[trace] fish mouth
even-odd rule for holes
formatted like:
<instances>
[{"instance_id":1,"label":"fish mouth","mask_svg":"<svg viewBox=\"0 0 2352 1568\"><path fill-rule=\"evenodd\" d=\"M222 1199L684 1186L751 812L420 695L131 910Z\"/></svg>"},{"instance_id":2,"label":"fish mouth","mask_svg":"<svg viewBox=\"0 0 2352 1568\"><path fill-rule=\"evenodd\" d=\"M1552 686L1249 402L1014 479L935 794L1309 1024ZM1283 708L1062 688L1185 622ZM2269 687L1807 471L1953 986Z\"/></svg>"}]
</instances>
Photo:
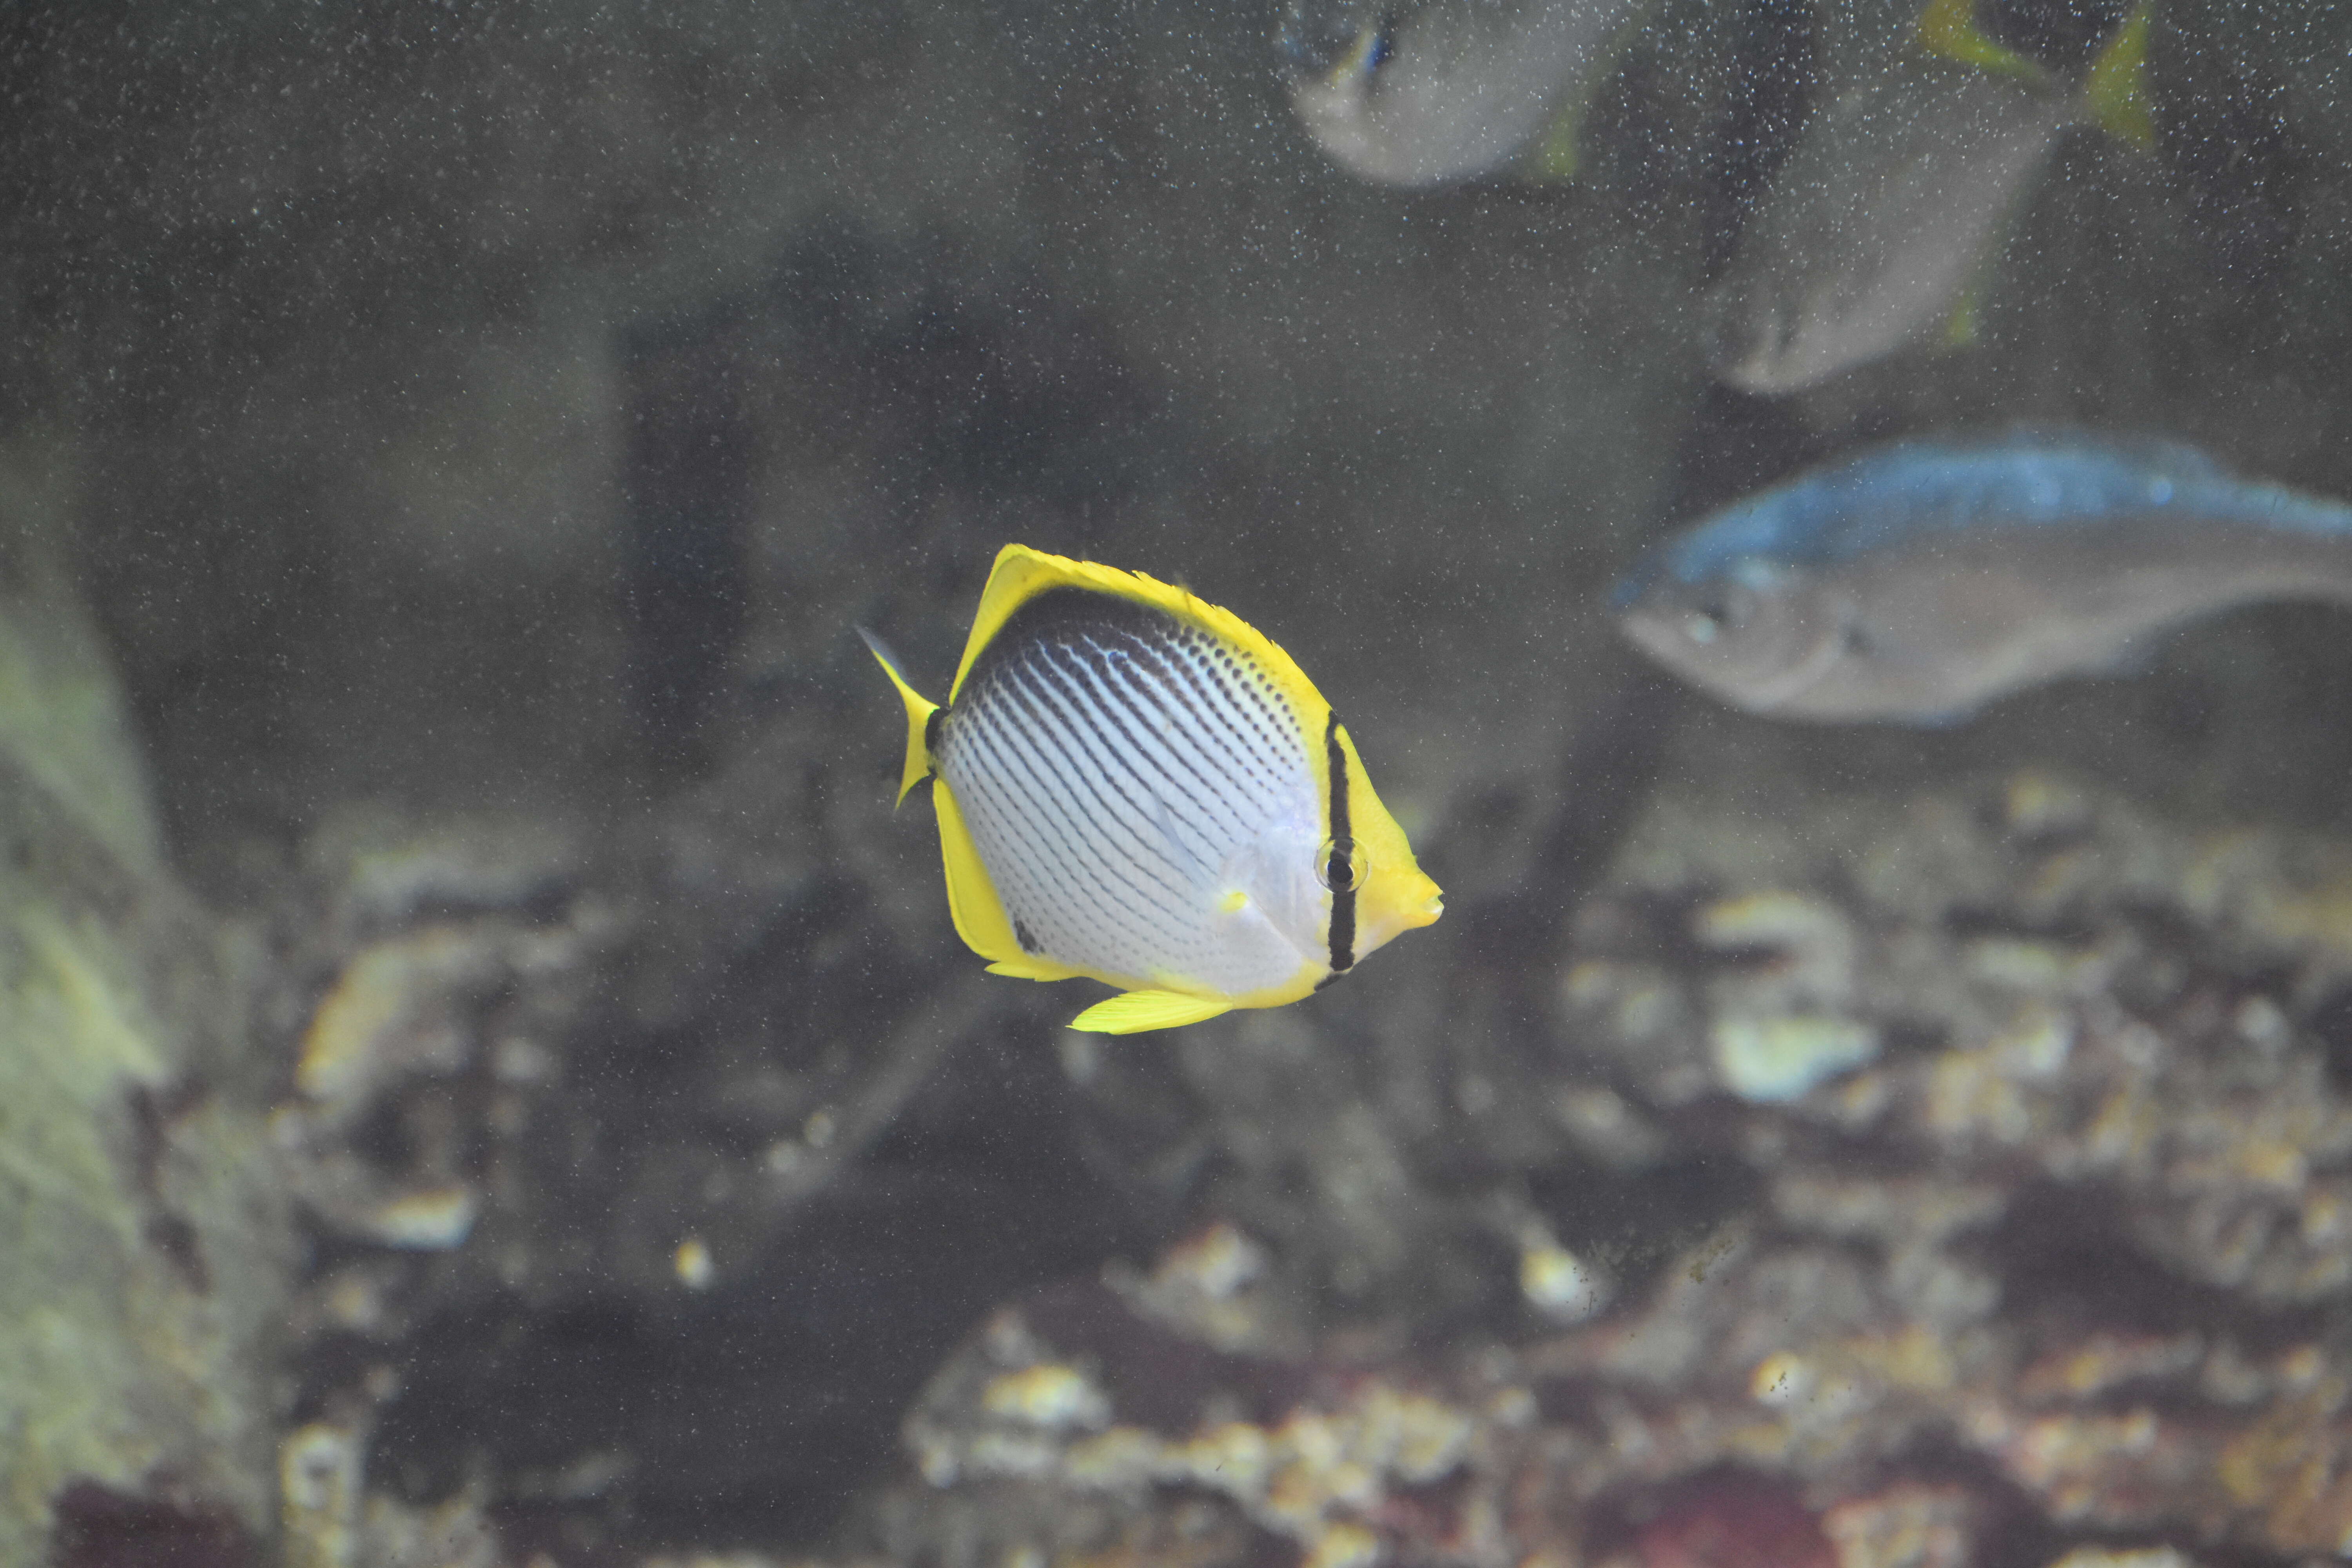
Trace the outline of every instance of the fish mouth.
<instances>
[{"instance_id":1,"label":"fish mouth","mask_svg":"<svg viewBox=\"0 0 2352 1568\"><path fill-rule=\"evenodd\" d=\"M1685 671L1685 662L1680 657L1682 647L1677 635L1667 616L1657 607L1637 605L1621 613L1617 618L1621 633L1640 649L1660 663L1681 673ZM1687 679L1699 679L1696 674L1686 674Z\"/></svg>"},{"instance_id":2,"label":"fish mouth","mask_svg":"<svg viewBox=\"0 0 2352 1568\"><path fill-rule=\"evenodd\" d=\"M1741 391L1765 395L1787 393L1810 384L1812 379L1792 365L1792 334L1778 321L1761 328L1726 322L1718 332L1709 355L1709 368L1718 382Z\"/></svg>"},{"instance_id":3,"label":"fish mouth","mask_svg":"<svg viewBox=\"0 0 2352 1568\"><path fill-rule=\"evenodd\" d=\"M1769 395L1800 389L1811 380L1793 365L1799 325L1784 304L1760 303L1754 289L1728 281L1713 290L1708 303L1714 317L1707 347L1708 369L1718 382L1742 391Z\"/></svg>"},{"instance_id":4,"label":"fish mouth","mask_svg":"<svg viewBox=\"0 0 2352 1568\"><path fill-rule=\"evenodd\" d=\"M1672 616L1656 606L1639 606L1618 616L1620 630L1635 647L1681 679L1744 710L1766 714L1780 711L1820 684L1855 645L1849 618L1842 615L1837 624L1795 663L1776 675L1758 679L1695 660Z\"/></svg>"}]
</instances>

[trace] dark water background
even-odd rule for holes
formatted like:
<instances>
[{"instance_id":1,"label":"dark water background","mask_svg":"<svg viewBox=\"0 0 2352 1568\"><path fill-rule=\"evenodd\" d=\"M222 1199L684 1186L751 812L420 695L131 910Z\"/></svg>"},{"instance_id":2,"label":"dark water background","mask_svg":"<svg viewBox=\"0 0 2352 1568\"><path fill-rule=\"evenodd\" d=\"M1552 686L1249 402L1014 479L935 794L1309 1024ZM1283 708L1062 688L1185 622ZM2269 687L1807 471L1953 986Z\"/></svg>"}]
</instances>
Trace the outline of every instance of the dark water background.
<instances>
[{"instance_id":1,"label":"dark water background","mask_svg":"<svg viewBox=\"0 0 2352 1568\"><path fill-rule=\"evenodd\" d=\"M1605 619L1606 584L1640 545L1733 496L1871 438L2031 422L2172 435L2300 489L2352 494L2352 23L2326 6L2172 4L2155 23L2156 156L2071 133L2017 223L1972 352L1901 357L1779 402L1710 385L1697 298L1822 69L1907 22L1901 6L1664 2L1594 110L1585 178L1397 193L1330 169L1288 118L1259 5L24 5L0 16L0 422L15 449L70 476L74 572L126 687L177 875L268 951L251 1050L281 1065L350 953L419 921L615 922L545 998L512 976L466 995L477 1064L507 1028L537 1037L562 1068L504 1121L487 1068L424 1074L348 1130L373 1170L438 1161L488 1194L462 1248L392 1254L304 1210L297 1284L385 1260L390 1327L288 1330L283 1421L343 1409L378 1367L395 1374L367 1426L372 1484L412 1504L479 1489L515 1553L620 1562L646 1544L809 1546L856 1531L917 1390L992 1306L1230 1218L1276 1246L1319 1328L1378 1322L1429 1346L1518 1331L1508 1246L1476 1215L1494 1191L1528 1192L1563 1236L1638 1260L1753 1202L1766 1173L1704 1143L1625 1177L1558 1147L1480 1131L1461 1082L1537 1075L1575 910L1656 792L1681 792L1729 839L1821 793L1882 798L2031 764L2085 778L2169 819L2343 831L2352 815L2352 620L2310 607L2241 612L2168 647L2149 677L2049 688L1954 731L1813 731L1733 716L1640 669ZM1299 1016L1073 1054L1065 990L980 980L949 926L925 808L890 814L901 725L851 626L882 630L929 687L944 687L992 555L1008 539L1178 579L1282 640L1342 711L1450 909ZM405 905L351 889L444 827L461 844ZM716 1281L681 1290L674 1247L710 1237ZM1326 1180L1360 1134L1372 1196Z\"/></svg>"}]
</instances>

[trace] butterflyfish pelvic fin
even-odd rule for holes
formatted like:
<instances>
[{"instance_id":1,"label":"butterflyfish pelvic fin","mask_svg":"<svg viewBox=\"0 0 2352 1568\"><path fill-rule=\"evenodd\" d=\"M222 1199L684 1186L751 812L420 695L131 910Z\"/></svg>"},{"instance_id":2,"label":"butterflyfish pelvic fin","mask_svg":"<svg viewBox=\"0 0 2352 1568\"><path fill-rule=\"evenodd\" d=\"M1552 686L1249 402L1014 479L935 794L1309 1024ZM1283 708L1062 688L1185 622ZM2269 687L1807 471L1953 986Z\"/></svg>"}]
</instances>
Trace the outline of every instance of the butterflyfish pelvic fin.
<instances>
[{"instance_id":1,"label":"butterflyfish pelvic fin","mask_svg":"<svg viewBox=\"0 0 2352 1568\"><path fill-rule=\"evenodd\" d=\"M908 714L909 728L901 786L897 798L900 805L914 787L934 773L929 742L929 726L940 707L919 694L902 674L896 657L879 638L861 626L856 631L886 672L902 700Z\"/></svg>"},{"instance_id":2,"label":"butterflyfish pelvic fin","mask_svg":"<svg viewBox=\"0 0 2352 1568\"><path fill-rule=\"evenodd\" d=\"M1977 23L1973 0L1930 0L1914 23L1914 37L1924 49L1943 58L2018 77L2038 83L2049 80L2049 73L2043 67L1997 41Z\"/></svg>"},{"instance_id":3,"label":"butterflyfish pelvic fin","mask_svg":"<svg viewBox=\"0 0 2352 1568\"><path fill-rule=\"evenodd\" d=\"M987 965L987 973L1015 978L1049 982L1078 977L1074 972L1046 961L1034 959L1019 959L992 962Z\"/></svg>"},{"instance_id":4,"label":"butterflyfish pelvic fin","mask_svg":"<svg viewBox=\"0 0 2352 1568\"><path fill-rule=\"evenodd\" d=\"M1066 1026L1073 1030L1121 1035L1171 1028L1207 1020L1232 1009L1229 1002L1158 990L1135 990L1118 994L1085 1010Z\"/></svg>"},{"instance_id":5,"label":"butterflyfish pelvic fin","mask_svg":"<svg viewBox=\"0 0 2352 1568\"><path fill-rule=\"evenodd\" d=\"M2153 151L2158 141L2146 71L2150 22L2149 0L2140 0L2095 59L2084 79L2084 91L2094 119L2104 130L2138 151Z\"/></svg>"}]
</instances>

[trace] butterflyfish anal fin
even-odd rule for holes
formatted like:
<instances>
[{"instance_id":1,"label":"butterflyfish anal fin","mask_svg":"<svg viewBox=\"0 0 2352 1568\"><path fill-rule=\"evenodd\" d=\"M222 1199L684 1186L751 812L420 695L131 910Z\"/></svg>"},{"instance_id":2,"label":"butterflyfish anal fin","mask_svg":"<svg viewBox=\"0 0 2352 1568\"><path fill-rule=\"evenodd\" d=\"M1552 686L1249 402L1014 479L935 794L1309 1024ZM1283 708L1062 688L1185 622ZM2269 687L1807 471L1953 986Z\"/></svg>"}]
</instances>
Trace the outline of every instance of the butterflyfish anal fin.
<instances>
[{"instance_id":1,"label":"butterflyfish anal fin","mask_svg":"<svg viewBox=\"0 0 2352 1568\"><path fill-rule=\"evenodd\" d=\"M862 626L856 628L897 689L906 708L909 728L901 786L897 799L900 805L917 784L935 772L929 746L930 722L940 708L917 692L902 673L896 657L875 634Z\"/></svg>"},{"instance_id":2,"label":"butterflyfish anal fin","mask_svg":"<svg viewBox=\"0 0 2352 1568\"><path fill-rule=\"evenodd\" d=\"M1206 1020L1231 1010L1230 1002L1157 990L1137 990L1118 994L1085 1010L1066 1026L1080 1031L1123 1035L1177 1027Z\"/></svg>"},{"instance_id":3,"label":"butterflyfish anal fin","mask_svg":"<svg viewBox=\"0 0 2352 1568\"><path fill-rule=\"evenodd\" d=\"M2147 57L2150 23L2148 0L2140 0L2094 61L2084 81L2084 93L2096 123L2119 140L2142 152L2153 151L2158 140L2147 76Z\"/></svg>"},{"instance_id":4,"label":"butterflyfish anal fin","mask_svg":"<svg viewBox=\"0 0 2352 1568\"><path fill-rule=\"evenodd\" d=\"M956 930L967 945L993 966L1007 965L1031 978L1067 978L1076 972L1062 970L1049 975L1027 972L1054 966L1028 952L1019 942L1012 921L980 856L952 791L942 778L935 783L932 794L939 827L950 912Z\"/></svg>"}]
</instances>

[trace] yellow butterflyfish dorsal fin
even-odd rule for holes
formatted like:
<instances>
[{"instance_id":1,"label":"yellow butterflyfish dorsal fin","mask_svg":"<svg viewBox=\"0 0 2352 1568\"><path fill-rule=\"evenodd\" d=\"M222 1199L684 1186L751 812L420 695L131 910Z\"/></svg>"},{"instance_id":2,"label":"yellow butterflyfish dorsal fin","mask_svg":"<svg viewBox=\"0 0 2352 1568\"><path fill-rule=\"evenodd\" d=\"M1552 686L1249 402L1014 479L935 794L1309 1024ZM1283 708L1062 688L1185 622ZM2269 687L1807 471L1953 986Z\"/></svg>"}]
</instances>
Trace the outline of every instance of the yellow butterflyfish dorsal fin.
<instances>
[{"instance_id":1,"label":"yellow butterflyfish dorsal fin","mask_svg":"<svg viewBox=\"0 0 2352 1568\"><path fill-rule=\"evenodd\" d=\"M1287 652L1232 612L1197 598L1187 590L1139 574L1055 555L1018 544L1008 544L1000 551L987 584L950 695L951 703L979 658L1022 604L1057 586L1087 589L1150 605L1223 638L1250 655L1291 700L1301 721L1318 733L1329 707Z\"/></svg>"},{"instance_id":2,"label":"yellow butterflyfish dorsal fin","mask_svg":"<svg viewBox=\"0 0 2352 1568\"><path fill-rule=\"evenodd\" d=\"M1136 990L1117 995L1085 1010L1066 1026L1073 1030L1122 1035L1177 1027L1202 1021L1231 1010L1231 1002L1158 990Z\"/></svg>"},{"instance_id":3,"label":"yellow butterflyfish dorsal fin","mask_svg":"<svg viewBox=\"0 0 2352 1568\"><path fill-rule=\"evenodd\" d=\"M1996 40L1977 23L1973 0L1930 0L1914 23L1914 37L1923 48L1942 58L2044 84L2051 79L2047 68Z\"/></svg>"},{"instance_id":4,"label":"yellow butterflyfish dorsal fin","mask_svg":"<svg viewBox=\"0 0 2352 1568\"><path fill-rule=\"evenodd\" d=\"M2132 147L2144 152L2154 150L2157 141L2151 98L2147 83L2147 55L2150 26L2149 0L2140 0L2096 57L2084 78L2084 91L2095 120L2103 129Z\"/></svg>"},{"instance_id":5,"label":"yellow butterflyfish dorsal fin","mask_svg":"<svg viewBox=\"0 0 2352 1568\"><path fill-rule=\"evenodd\" d=\"M930 721L940 707L917 693L902 673L896 657L875 634L862 626L856 628L900 695L908 714L909 727L901 785L897 800L901 804L917 784L934 773L929 745Z\"/></svg>"}]
</instances>

